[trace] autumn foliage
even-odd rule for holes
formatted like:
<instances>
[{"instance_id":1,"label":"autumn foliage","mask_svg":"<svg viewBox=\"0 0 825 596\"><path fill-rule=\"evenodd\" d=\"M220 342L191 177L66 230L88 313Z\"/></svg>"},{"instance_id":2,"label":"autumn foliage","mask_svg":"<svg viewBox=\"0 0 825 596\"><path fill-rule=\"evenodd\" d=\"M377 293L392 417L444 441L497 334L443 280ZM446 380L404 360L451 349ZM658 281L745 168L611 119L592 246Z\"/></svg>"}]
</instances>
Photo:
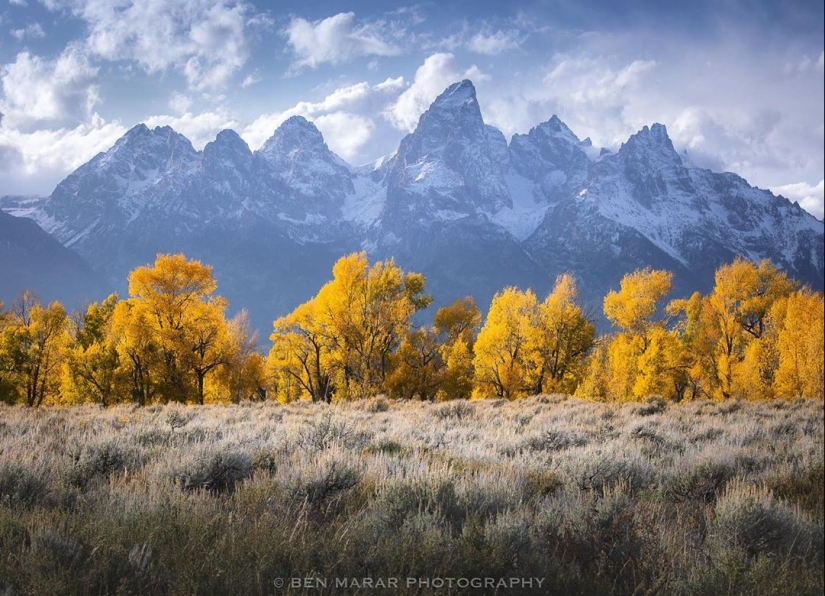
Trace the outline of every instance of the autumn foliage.
<instances>
[{"instance_id":1,"label":"autumn foliage","mask_svg":"<svg viewBox=\"0 0 825 596\"><path fill-rule=\"evenodd\" d=\"M671 272L647 269L630 273L604 298L603 311L614 332L597 338L592 317L579 303L575 279L570 273L559 276L551 293L542 299L529 290L507 287L494 296L485 321L472 296L459 299L428 317L417 315L432 303L421 274L404 271L391 260L370 264L364 252L342 257L333 267L332 278L314 297L274 322L269 356L262 356L245 312L227 320L227 301L218 294L211 267L178 255L159 255L153 265L136 268L129 276L129 299L113 296L71 315L58 303L44 305L27 292L7 309L0 302L0 400L32 406L63 403L222 403L267 397L285 402L304 399L320 402L360 399L383 394L393 398L429 401L490 397L510 399L545 393L565 393L603 401L643 400L655 395L668 399L762 399L808 397L823 400L823 294L803 287L767 261L756 263L741 259L717 269L713 291L668 301L672 288Z\"/></svg>"},{"instance_id":2,"label":"autumn foliage","mask_svg":"<svg viewBox=\"0 0 825 596\"><path fill-rule=\"evenodd\" d=\"M216 283L209 267L180 255L159 255L153 266L139 267L129 275L130 298L123 300L113 294L101 303L93 303L83 312L69 316L59 303L44 305L27 293L0 319L0 388L4 402L24 401L30 405L92 402L108 406L122 401L140 404L175 402L235 401L249 397L263 384L263 359L254 348L254 339L243 312L228 322L225 316L226 300L215 295Z\"/></svg>"}]
</instances>

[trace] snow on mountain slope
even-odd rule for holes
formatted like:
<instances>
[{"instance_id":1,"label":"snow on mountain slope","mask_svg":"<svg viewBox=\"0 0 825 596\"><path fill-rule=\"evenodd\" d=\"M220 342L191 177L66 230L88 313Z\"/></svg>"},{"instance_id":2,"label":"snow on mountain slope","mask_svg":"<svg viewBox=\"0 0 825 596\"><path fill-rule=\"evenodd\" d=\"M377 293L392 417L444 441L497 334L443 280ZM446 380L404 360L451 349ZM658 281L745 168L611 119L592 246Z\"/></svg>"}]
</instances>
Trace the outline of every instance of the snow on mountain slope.
<instances>
[{"instance_id":1,"label":"snow on mountain slope","mask_svg":"<svg viewBox=\"0 0 825 596\"><path fill-rule=\"evenodd\" d=\"M396 152L364 166L350 167L330 151L318 129L301 116L286 120L256 153L233 131L224 130L199 153L185 138L169 128L133 127L108 151L98 155L67 177L47 199L4 198L0 209L31 218L116 283L123 284L128 270L152 260L157 252L182 251L213 263L224 292L240 306L249 306L258 323L307 298L306 292L326 280L331 263L342 253L364 248L375 258L396 257L403 266L425 273L439 299L450 300L462 292L476 294L482 303L505 284L532 285L539 293L548 290L556 273L573 270L582 280L582 294L596 300L626 272L646 265L674 269L678 286L686 290L709 286L715 267L740 255L754 259L769 258L814 288L823 288L823 223L783 198L753 187L740 177L697 168L675 151L664 126L655 124L636 133L615 153L594 148L588 139L582 141L556 116L509 140L483 120L472 82L463 80L448 87L421 116L414 132L403 138Z\"/></svg>"}]
</instances>

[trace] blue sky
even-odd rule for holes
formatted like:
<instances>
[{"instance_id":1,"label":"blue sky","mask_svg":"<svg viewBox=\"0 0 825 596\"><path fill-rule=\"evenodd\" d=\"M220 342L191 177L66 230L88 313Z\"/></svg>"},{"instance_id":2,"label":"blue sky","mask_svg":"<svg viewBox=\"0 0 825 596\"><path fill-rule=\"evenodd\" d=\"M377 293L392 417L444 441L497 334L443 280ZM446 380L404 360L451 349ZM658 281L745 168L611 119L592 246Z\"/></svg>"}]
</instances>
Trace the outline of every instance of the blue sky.
<instances>
[{"instance_id":1,"label":"blue sky","mask_svg":"<svg viewBox=\"0 0 825 596\"><path fill-rule=\"evenodd\" d=\"M739 173L758 186L781 192L822 219L825 128L823 117L823 2L713 0L685 2L567 0L393 3L384 1L267 3L221 0L4 0L0 14L0 194L46 194L70 171L104 149L137 122L174 127L200 148L224 128L235 128L255 150L289 115L300 114L315 122L334 151L353 164L364 163L392 151L437 94L452 82L467 77L475 82L484 118L510 137L558 114L580 138L590 137L596 145L614 149L646 123L665 123L677 149L687 151L698 165Z\"/></svg>"}]
</instances>

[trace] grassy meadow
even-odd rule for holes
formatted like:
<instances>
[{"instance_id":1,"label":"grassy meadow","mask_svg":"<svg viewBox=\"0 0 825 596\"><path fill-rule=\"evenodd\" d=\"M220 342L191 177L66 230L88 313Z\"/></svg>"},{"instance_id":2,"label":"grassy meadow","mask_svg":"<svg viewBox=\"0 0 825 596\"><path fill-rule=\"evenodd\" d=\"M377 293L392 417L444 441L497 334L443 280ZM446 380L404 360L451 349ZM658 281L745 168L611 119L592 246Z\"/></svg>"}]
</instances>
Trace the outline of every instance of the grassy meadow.
<instances>
[{"instance_id":1,"label":"grassy meadow","mask_svg":"<svg viewBox=\"0 0 825 596\"><path fill-rule=\"evenodd\" d=\"M403 594L823 594L823 403L819 401L648 403L604 404L557 396L538 396L518 401L486 400L426 404L378 399L334 405L272 402L226 406L0 407L0 594ZM542 578L541 588L519 583L502 589L501 579ZM495 578L497 585L467 586L471 578ZM440 586L417 579L454 578Z\"/></svg>"}]
</instances>

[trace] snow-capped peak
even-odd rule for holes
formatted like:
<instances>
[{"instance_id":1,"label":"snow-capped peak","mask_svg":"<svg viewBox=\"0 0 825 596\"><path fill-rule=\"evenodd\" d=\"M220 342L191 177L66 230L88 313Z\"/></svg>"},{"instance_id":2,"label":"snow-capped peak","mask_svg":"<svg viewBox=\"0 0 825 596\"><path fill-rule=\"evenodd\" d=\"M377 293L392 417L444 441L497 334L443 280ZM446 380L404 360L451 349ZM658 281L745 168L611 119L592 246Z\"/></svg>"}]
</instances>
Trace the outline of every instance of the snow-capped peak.
<instances>
[{"instance_id":1,"label":"snow-capped peak","mask_svg":"<svg viewBox=\"0 0 825 596\"><path fill-rule=\"evenodd\" d=\"M325 153L329 151L321 133L313 123L300 116L292 116L280 125L273 134L264 144L258 152L267 159L278 159L297 151Z\"/></svg>"},{"instance_id":2,"label":"snow-capped peak","mask_svg":"<svg viewBox=\"0 0 825 596\"><path fill-rule=\"evenodd\" d=\"M649 127L646 124L641 130L630 137L627 142L622 145L619 152L626 151L624 152L652 151L660 153L676 153L672 142L668 135L666 127L660 123L655 123Z\"/></svg>"}]
</instances>

